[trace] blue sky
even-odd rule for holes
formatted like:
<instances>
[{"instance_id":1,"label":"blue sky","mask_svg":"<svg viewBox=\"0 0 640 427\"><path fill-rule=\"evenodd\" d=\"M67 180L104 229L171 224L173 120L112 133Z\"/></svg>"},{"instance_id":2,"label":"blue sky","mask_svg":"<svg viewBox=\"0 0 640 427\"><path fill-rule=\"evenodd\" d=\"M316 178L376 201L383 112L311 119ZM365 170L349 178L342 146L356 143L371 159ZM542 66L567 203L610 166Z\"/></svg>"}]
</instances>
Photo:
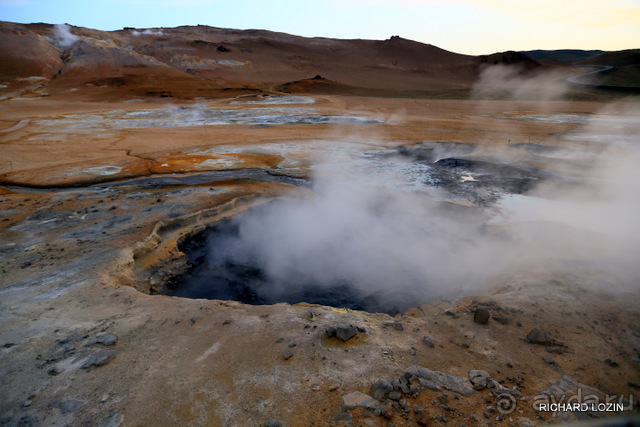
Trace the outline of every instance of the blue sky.
<instances>
[{"instance_id":1,"label":"blue sky","mask_svg":"<svg viewBox=\"0 0 640 427\"><path fill-rule=\"evenodd\" d=\"M534 2L517 0L307 0L303 1L271 0L111 0L100 1L74 0L0 0L0 20L25 23L35 22L62 23L105 30L115 30L124 27L150 28L200 24L218 27L245 29L254 28L285 32L305 36L382 39L395 35L435 45L454 52L470 54L484 54L508 50L557 49L567 48L612 50L640 48L640 0L538 0Z\"/></svg>"}]
</instances>

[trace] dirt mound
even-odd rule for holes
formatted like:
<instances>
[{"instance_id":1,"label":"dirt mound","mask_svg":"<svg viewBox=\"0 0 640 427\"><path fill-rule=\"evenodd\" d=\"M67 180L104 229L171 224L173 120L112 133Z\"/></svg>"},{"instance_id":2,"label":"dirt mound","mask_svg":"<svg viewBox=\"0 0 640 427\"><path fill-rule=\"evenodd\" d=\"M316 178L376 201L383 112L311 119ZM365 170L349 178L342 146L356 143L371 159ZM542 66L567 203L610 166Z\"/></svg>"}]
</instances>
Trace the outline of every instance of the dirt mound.
<instances>
[{"instance_id":1,"label":"dirt mound","mask_svg":"<svg viewBox=\"0 0 640 427\"><path fill-rule=\"evenodd\" d=\"M7 79L26 78L36 76L50 78L54 76L62 66L61 52L40 35L23 26L4 22L0 22L0 62L2 66L0 70L0 79Z\"/></svg>"}]
</instances>

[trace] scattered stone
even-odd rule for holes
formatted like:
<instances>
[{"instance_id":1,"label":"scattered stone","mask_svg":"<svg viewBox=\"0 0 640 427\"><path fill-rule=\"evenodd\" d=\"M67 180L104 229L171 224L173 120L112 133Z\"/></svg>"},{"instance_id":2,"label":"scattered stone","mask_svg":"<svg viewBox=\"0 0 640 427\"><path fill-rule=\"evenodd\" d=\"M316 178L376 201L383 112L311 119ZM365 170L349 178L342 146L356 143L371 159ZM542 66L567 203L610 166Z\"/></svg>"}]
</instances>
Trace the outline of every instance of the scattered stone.
<instances>
[{"instance_id":1,"label":"scattered stone","mask_svg":"<svg viewBox=\"0 0 640 427\"><path fill-rule=\"evenodd\" d=\"M422 415L425 411L425 408L421 406L417 405L414 405L413 408L414 413L418 415Z\"/></svg>"},{"instance_id":2,"label":"scattered stone","mask_svg":"<svg viewBox=\"0 0 640 427\"><path fill-rule=\"evenodd\" d=\"M264 423L264 427L286 427L286 425L278 420L274 419L273 419Z\"/></svg>"},{"instance_id":3,"label":"scattered stone","mask_svg":"<svg viewBox=\"0 0 640 427\"><path fill-rule=\"evenodd\" d=\"M558 348L546 347L545 350L546 352L556 354L562 354L563 352L564 351L560 348Z\"/></svg>"},{"instance_id":4,"label":"scattered stone","mask_svg":"<svg viewBox=\"0 0 640 427\"><path fill-rule=\"evenodd\" d=\"M362 326L357 326L357 331L361 333L365 333L366 332L366 328Z\"/></svg>"},{"instance_id":5,"label":"scattered stone","mask_svg":"<svg viewBox=\"0 0 640 427\"><path fill-rule=\"evenodd\" d=\"M289 343L288 347L293 348L291 347L296 347L297 345L298 344L294 341L290 342L292 343Z\"/></svg>"},{"instance_id":6,"label":"scattered stone","mask_svg":"<svg viewBox=\"0 0 640 427\"><path fill-rule=\"evenodd\" d=\"M385 399L388 394L393 391L393 386L390 381L386 380L381 380L376 382L372 386L373 394L375 398L381 400Z\"/></svg>"},{"instance_id":7,"label":"scattered stone","mask_svg":"<svg viewBox=\"0 0 640 427\"><path fill-rule=\"evenodd\" d=\"M372 397L363 393L357 391L352 393L342 396L341 401L341 407L343 411L358 408L358 407L371 410L375 410L379 405L380 407L380 402Z\"/></svg>"},{"instance_id":8,"label":"scattered stone","mask_svg":"<svg viewBox=\"0 0 640 427\"><path fill-rule=\"evenodd\" d=\"M390 327L394 329L395 330L402 331L405 329L404 328L401 322L395 321L384 321L386 322L382 322L382 326L385 327Z\"/></svg>"},{"instance_id":9,"label":"scattered stone","mask_svg":"<svg viewBox=\"0 0 640 427\"><path fill-rule=\"evenodd\" d=\"M391 400L397 401L401 399L402 397L402 393L399 391L393 391L388 394L388 398Z\"/></svg>"},{"instance_id":10,"label":"scattered stone","mask_svg":"<svg viewBox=\"0 0 640 427\"><path fill-rule=\"evenodd\" d=\"M341 421L346 421L347 423L351 423L353 419L350 413L348 412L341 412L343 413L336 414L334 417L334 421L340 422Z\"/></svg>"},{"instance_id":11,"label":"scattered stone","mask_svg":"<svg viewBox=\"0 0 640 427\"><path fill-rule=\"evenodd\" d=\"M495 381L492 379L489 373L483 370L468 370L468 376L469 380L475 390L480 390L494 388L496 385Z\"/></svg>"},{"instance_id":12,"label":"scattered stone","mask_svg":"<svg viewBox=\"0 0 640 427\"><path fill-rule=\"evenodd\" d=\"M52 376L55 376L63 372L63 370L59 368L54 366L47 370L47 373Z\"/></svg>"},{"instance_id":13,"label":"scattered stone","mask_svg":"<svg viewBox=\"0 0 640 427\"><path fill-rule=\"evenodd\" d=\"M88 369L92 367L98 367L103 366L110 362L114 358L116 353L111 350L99 350L90 355L81 366L81 369Z\"/></svg>"},{"instance_id":14,"label":"scattered stone","mask_svg":"<svg viewBox=\"0 0 640 427\"><path fill-rule=\"evenodd\" d=\"M529 343L538 344L542 345L549 346L553 345L553 342L549 333L545 332L541 332L538 328L533 328L527 335L526 339Z\"/></svg>"},{"instance_id":15,"label":"scattered stone","mask_svg":"<svg viewBox=\"0 0 640 427\"><path fill-rule=\"evenodd\" d=\"M294 354L292 351L288 350L285 350L283 354L283 358L284 360L288 360L292 358Z\"/></svg>"},{"instance_id":16,"label":"scattered stone","mask_svg":"<svg viewBox=\"0 0 640 427\"><path fill-rule=\"evenodd\" d=\"M190 324L193 325L196 323L197 317L194 317L190 318Z\"/></svg>"},{"instance_id":17,"label":"scattered stone","mask_svg":"<svg viewBox=\"0 0 640 427\"><path fill-rule=\"evenodd\" d=\"M335 337L337 331L335 327L327 327L326 326L325 331L328 337Z\"/></svg>"},{"instance_id":18,"label":"scattered stone","mask_svg":"<svg viewBox=\"0 0 640 427\"><path fill-rule=\"evenodd\" d=\"M487 324L489 320L490 316L490 314L489 310L485 307L479 307L475 309L474 318L474 322L476 323L483 324Z\"/></svg>"},{"instance_id":19,"label":"scattered stone","mask_svg":"<svg viewBox=\"0 0 640 427\"><path fill-rule=\"evenodd\" d=\"M427 413L425 412L424 412L417 417L416 421L419 426L428 426L430 421Z\"/></svg>"},{"instance_id":20,"label":"scattered stone","mask_svg":"<svg viewBox=\"0 0 640 427\"><path fill-rule=\"evenodd\" d=\"M99 344L106 346L112 346L116 344L118 340L117 335L108 333L101 333L94 336L90 337L84 345L85 346L89 346Z\"/></svg>"},{"instance_id":21,"label":"scattered stone","mask_svg":"<svg viewBox=\"0 0 640 427\"><path fill-rule=\"evenodd\" d=\"M311 308L309 307L306 313L306 316L307 320L311 321L314 320L315 316L315 315Z\"/></svg>"},{"instance_id":22,"label":"scattered stone","mask_svg":"<svg viewBox=\"0 0 640 427\"><path fill-rule=\"evenodd\" d=\"M435 345L433 341L430 337L426 336L424 336L423 339L423 341L428 347L433 348L435 347Z\"/></svg>"},{"instance_id":23,"label":"scattered stone","mask_svg":"<svg viewBox=\"0 0 640 427\"><path fill-rule=\"evenodd\" d=\"M553 360L554 359L544 357L541 359L547 364L553 365L557 363Z\"/></svg>"},{"instance_id":24,"label":"scattered stone","mask_svg":"<svg viewBox=\"0 0 640 427\"><path fill-rule=\"evenodd\" d=\"M62 414L73 413L75 412L85 405L85 403L81 401L71 399L67 399L59 403L58 407L59 407L62 413Z\"/></svg>"},{"instance_id":25,"label":"scattered stone","mask_svg":"<svg viewBox=\"0 0 640 427\"><path fill-rule=\"evenodd\" d=\"M436 389L440 389L442 388L459 393L465 396L469 396L474 392L471 383L465 378L451 375L414 365L405 370L405 375L409 374L411 376L426 380L426 383L420 382L421 386L425 385L427 387L433 389L432 386Z\"/></svg>"},{"instance_id":26,"label":"scattered stone","mask_svg":"<svg viewBox=\"0 0 640 427\"><path fill-rule=\"evenodd\" d=\"M615 360L608 358L604 361L605 364L611 367L618 367L619 365Z\"/></svg>"},{"instance_id":27,"label":"scattered stone","mask_svg":"<svg viewBox=\"0 0 640 427\"><path fill-rule=\"evenodd\" d=\"M342 323L338 323L336 326L336 330L335 337L345 342L351 338L356 335L357 331L356 327L352 325L346 325Z\"/></svg>"},{"instance_id":28,"label":"scattered stone","mask_svg":"<svg viewBox=\"0 0 640 427\"><path fill-rule=\"evenodd\" d=\"M58 350L67 353L65 352L69 352L75 350L75 346L71 343L68 343L68 342L59 346Z\"/></svg>"}]
</instances>

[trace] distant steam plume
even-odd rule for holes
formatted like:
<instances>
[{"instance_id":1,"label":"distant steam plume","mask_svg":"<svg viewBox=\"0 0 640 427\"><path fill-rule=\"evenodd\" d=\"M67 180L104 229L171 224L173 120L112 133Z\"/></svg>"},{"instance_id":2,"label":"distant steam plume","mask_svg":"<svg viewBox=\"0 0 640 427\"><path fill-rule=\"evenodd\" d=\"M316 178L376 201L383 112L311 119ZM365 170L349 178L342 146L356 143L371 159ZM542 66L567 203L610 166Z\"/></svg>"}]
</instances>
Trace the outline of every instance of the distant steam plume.
<instances>
[{"instance_id":1,"label":"distant steam plume","mask_svg":"<svg viewBox=\"0 0 640 427\"><path fill-rule=\"evenodd\" d=\"M473 88L472 95L476 97L501 97L521 99L550 100L560 99L567 91L569 87L566 81L566 75L556 71L540 71L524 73L520 66L499 64L484 68L481 72L478 80Z\"/></svg>"},{"instance_id":2,"label":"distant steam plume","mask_svg":"<svg viewBox=\"0 0 640 427\"><path fill-rule=\"evenodd\" d=\"M79 37L75 35L71 32L71 27L66 24L56 24L54 26L53 41L58 47L63 48L69 48L79 40Z\"/></svg>"}]
</instances>

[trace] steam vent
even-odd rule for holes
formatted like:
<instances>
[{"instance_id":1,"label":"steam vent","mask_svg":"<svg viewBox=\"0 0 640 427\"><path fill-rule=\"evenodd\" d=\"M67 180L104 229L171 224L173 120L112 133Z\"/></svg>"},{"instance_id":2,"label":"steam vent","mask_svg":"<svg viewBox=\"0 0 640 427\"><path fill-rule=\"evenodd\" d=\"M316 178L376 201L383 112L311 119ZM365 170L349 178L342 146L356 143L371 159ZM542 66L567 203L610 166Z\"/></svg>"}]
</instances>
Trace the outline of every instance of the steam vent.
<instances>
[{"instance_id":1,"label":"steam vent","mask_svg":"<svg viewBox=\"0 0 640 427\"><path fill-rule=\"evenodd\" d=\"M458 54L399 36L385 40L310 38L263 30L232 30L201 25L104 31L74 25L0 23L0 425L193 426L528 426L542 424L639 425L640 371L640 227L640 125L637 52L565 51L505 52L479 56Z\"/></svg>"}]
</instances>

